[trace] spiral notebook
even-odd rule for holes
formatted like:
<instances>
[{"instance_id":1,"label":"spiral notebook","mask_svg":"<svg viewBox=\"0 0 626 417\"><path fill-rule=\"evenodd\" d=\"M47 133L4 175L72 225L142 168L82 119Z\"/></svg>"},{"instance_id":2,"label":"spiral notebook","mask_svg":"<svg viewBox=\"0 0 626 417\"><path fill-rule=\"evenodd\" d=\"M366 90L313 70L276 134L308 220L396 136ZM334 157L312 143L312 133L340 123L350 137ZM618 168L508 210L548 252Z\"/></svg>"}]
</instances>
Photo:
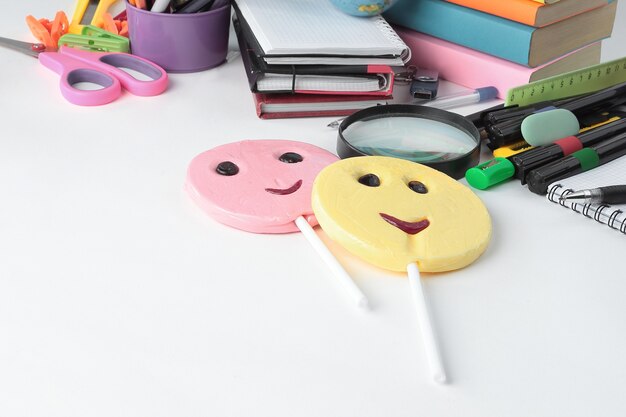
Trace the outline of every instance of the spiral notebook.
<instances>
[{"instance_id":1,"label":"spiral notebook","mask_svg":"<svg viewBox=\"0 0 626 417\"><path fill-rule=\"evenodd\" d=\"M410 50L381 15L366 18L351 16L334 7L329 0L235 0L236 13L245 20L253 33L260 48L265 62L269 64L298 65L310 65L323 64L336 65L377 64L401 66L410 59Z\"/></svg>"},{"instance_id":2,"label":"spiral notebook","mask_svg":"<svg viewBox=\"0 0 626 417\"><path fill-rule=\"evenodd\" d=\"M571 210L576 213L606 225L611 228L626 234L626 204L615 205L599 204L586 204L567 202L560 202L560 197L575 191L613 185L619 185L626 184L626 157L621 157L615 160L588 171L582 173L559 181L552 184L548 187L547 199L552 202L560 205Z\"/></svg>"}]
</instances>

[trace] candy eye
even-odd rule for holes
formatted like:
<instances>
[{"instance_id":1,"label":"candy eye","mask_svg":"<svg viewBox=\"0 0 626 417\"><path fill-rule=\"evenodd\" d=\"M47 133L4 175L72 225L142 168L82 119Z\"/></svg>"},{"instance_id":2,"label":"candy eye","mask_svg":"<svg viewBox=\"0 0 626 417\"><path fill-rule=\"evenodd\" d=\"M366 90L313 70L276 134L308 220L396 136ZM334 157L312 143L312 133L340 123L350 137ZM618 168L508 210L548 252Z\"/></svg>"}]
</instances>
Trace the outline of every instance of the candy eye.
<instances>
[{"instance_id":1,"label":"candy eye","mask_svg":"<svg viewBox=\"0 0 626 417\"><path fill-rule=\"evenodd\" d=\"M292 152L289 152L282 154L279 158L280 161L286 163L298 163L303 161L303 157L297 153Z\"/></svg>"},{"instance_id":2,"label":"candy eye","mask_svg":"<svg viewBox=\"0 0 626 417\"><path fill-rule=\"evenodd\" d=\"M231 176L236 175L239 171L239 169L237 165L230 161L224 161L220 163L219 163L216 169L216 172L221 175L227 176Z\"/></svg>"},{"instance_id":3,"label":"candy eye","mask_svg":"<svg viewBox=\"0 0 626 417\"><path fill-rule=\"evenodd\" d=\"M379 177L374 174L368 174L361 176L358 180L358 182L364 185L371 187L377 187L380 185L380 181Z\"/></svg>"},{"instance_id":4,"label":"candy eye","mask_svg":"<svg viewBox=\"0 0 626 417\"><path fill-rule=\"evenodd\" d=\"M408 186L411 190L420 194L424 194L428 193L428 189L427 188L422 182L418 181L412 181L408 183Z\"/></svg>"}]
</instances>

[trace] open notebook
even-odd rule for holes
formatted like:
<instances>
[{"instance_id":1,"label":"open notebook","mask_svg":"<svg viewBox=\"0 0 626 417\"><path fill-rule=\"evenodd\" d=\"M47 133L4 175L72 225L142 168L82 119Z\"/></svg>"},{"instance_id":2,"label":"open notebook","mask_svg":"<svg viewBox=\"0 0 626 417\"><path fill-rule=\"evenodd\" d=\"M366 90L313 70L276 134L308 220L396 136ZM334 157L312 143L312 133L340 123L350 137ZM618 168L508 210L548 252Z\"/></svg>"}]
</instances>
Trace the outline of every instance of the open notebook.
<instances>
[{"instance_id":1,"label":"open notebook","mask_svg":"<svg viewBox=\"0 0 626 417\"><path fill-rule=\"evenodd\" d=\"M235 7L252 31L262 51L257 51L268 64L304 65L313 64L332 64L341 65L366 64L403 65L410 57L410 50L381 15L366 18L347 15L336 8L327 0L235 0Z\"/></svg>"},{"instance_id":2,"label":"open notebook","mask_svg":"<svg viewBox=\"0 0 626 417\"><path fill-rule=\"evenodd\" d=\"M570 209L579 214L606 225L625 234L626 234L626 204L615 205L597 204L586 204L567 202L560 202L560 197L575 191L613 185L619 185L626 184L626 156L624 156L588 171L582 173L559 181L554 183L549 186L547 196L548 200Z\"/></svg>"}]
</instances>

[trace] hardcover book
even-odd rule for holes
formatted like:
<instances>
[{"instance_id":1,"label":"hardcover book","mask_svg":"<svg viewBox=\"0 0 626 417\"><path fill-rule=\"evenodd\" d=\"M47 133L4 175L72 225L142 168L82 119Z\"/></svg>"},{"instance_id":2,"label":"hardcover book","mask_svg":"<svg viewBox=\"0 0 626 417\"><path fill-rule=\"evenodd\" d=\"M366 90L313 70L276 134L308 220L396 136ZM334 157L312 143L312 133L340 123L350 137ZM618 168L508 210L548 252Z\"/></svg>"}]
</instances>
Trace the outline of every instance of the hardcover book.
<instances>
[{"instance_id":1,"label":"hardcover book","mask_svg":"<svg viewBox=\"0 0 626 417\"><path fill-rule=\"evenodd\" d=\"M461 45L529 67L537 67L588 44L599 41L611 35L616 11L616 1L609 4L541 28L537 28L440 0L401 0L391 8L384 16L392 23Z\"/></svg>"},{"instance_id":2,"label":"hardcover book","mask_svg":"<svg viewBox=\"0 0 626 417\"><path fill-rule=\"evenodd\" d=\"M581 13L591 10L595 8L607 5L608 0L562 0L553 4L546 4L531 0L501 0L497 1L489 0L446 0L446 1L511 20L528 25L538 27L542 27Z\"/></svg>"},{"instance_id":3,"label":"hardcover book","mask_svg":"<svg viewBox=\"0 0 626 417\"><path fill-rule=\"evenodd\" d=\"M540 66L532 68L515 63L405 28L396 27L397 32L414 52L410 63L420 68L426 68L438 71L441 78L473 89L489 86L498 88L498 97L505 100L508 89L563 73L598 64L601 58L601 42L597 42L579 49Z\"/></svg>"},{"instance_id":4,"label":"hardcover book","mask_svg":"<svg viewBox=\"0 0 626 417\"><path fill-rule=\"evenodd\" d=\"M381 97L373 96L345 95L321 95L299 94L261 94L255 93L253 96L256 108L257 115L263 119L268 119L323 116L346 116L351 114L358 110L373 106L386 104L392 100L392 96Z\"/></svg>"}]
</instances>

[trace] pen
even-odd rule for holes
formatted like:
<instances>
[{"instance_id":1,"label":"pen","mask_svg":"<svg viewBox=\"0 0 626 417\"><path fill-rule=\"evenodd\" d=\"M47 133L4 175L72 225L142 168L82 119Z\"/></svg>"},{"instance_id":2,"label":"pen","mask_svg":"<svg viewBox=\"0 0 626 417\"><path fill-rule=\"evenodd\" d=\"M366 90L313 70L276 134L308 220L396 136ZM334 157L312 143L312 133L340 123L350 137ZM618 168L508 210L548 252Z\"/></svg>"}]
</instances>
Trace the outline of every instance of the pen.
<instances>
[{"instance_id":1,"label":"pen","mask_svg":"<svg viewBox=\"0 0 626 417\"><path fill-rule=\"evenodd\" d=\"M497 97L498 91L495 87L483 87L468 93L466 92L438 98L423 103L419 103L420 105L442 109L452 108L481 102L493 99Z\"/></svg>"},{"instance_id":2,"label":"pen","mask_svg":"<svg viewBox=\"0 0 626 417\"><path fill-rule=\"evenodd\" d=\"M570 201L576 203L591 203L614 204L622 204L626 203L626 185L615 185L611 186L607 186L573 192L560 197L559 201Z\"/></svg>"},{"instance_id":3,"label":"pen","mask_svg":"<svg viewBox=\"0 0 626 417\"><path fill-rule=\"evenodd\" d=\"M540 167L529 172L526 178L529 190L536 194L545 195L550 184L561 179L570 177L579 173L584 172L611 161L626 154L626 132L618 135L591 147L582 149L572 154L552 163Z\"/></svg>"},{"instance_id":4,"label":"pen","mask_svg":"<svg viewBox=\"0 0 626 417\"><path fill-rule=\"evenodd\" d=\"M470 92L465 92L442 97L427 101L414 103L412 104L443 109L447 109L471 104L489 100L496 98L498 92L495 87L483 87ZM345 118L341 118L328 124L327 127L333 128L337 128Z\"/></svg>"}]
</instances>

